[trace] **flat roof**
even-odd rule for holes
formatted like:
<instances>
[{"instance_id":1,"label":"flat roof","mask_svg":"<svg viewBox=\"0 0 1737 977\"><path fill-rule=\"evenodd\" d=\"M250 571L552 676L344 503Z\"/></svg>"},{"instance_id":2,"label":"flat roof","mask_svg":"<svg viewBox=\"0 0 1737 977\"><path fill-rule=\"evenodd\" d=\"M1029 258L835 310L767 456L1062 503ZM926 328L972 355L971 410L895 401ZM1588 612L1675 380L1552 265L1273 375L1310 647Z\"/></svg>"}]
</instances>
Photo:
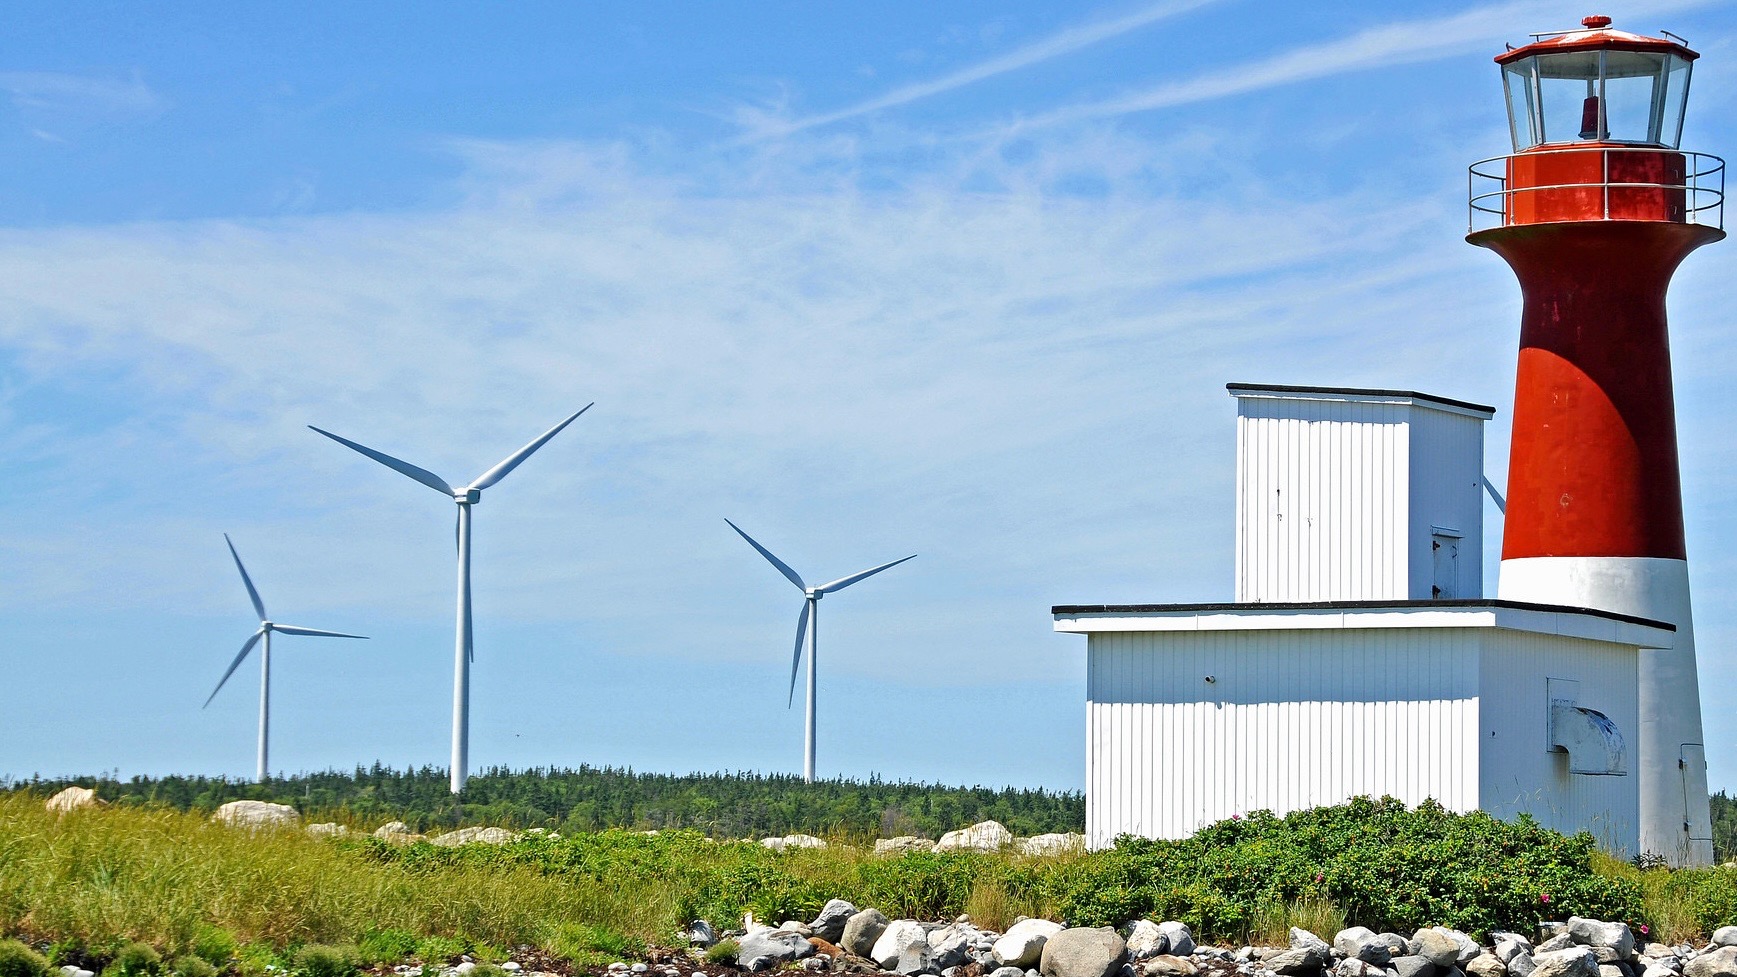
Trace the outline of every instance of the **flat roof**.
<instances>
[{"instance_id":1,"label":"flat roof","mask_svg":"<svg viewBox=\"0 0 1737 977\"><path fill-rule=\"evenodd\" d=\"M1218 631L1407 628L1495 628L1590 639L1649 648L1670 648L1674 642L1675 624L1601 610L1494 599L1446 599L1438 600L1225 603L1056 605L1052 609L1056 631L1068 633L1127 631Z\"/></svg>"},{"instance_id":2,"label":"flat roof","mask_svg":"<svg viewBox=\"0 0 1737 977\"><path fill-rule=\"evenodd\" d=\"M1303 395L1320 395L1371 398L1402 399L1416 401L1485 414L1492 417L1496 411L1494 407L1457 400L1412 390L1243 383L1227 383L1226 388L1233 396L1256 395L1264 393Z\"/></svg>"}]
</instances>

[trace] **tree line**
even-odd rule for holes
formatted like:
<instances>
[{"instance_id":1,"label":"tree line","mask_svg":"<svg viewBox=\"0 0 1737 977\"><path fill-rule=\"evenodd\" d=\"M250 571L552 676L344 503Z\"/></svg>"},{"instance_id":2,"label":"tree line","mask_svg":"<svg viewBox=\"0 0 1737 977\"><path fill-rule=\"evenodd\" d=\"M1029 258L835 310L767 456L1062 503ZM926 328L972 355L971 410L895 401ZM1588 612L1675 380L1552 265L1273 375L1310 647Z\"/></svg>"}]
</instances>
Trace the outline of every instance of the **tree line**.
<instances>
[{"instance_id":1,"label":"tree line","mask_svg":"<svg viewBox=\"0 0 1737 977\"><path fill-rule=\"evenodd\" d=\"M432 766L400 771L377 764L350 772L324 771L254 782L204 776L39 778L0 781L0 789L50 794L66 786L90 787L109 803L207 812L231 800L252 799L294 805L309 820L330 820L368 829L387 820L401 820L417 831L437 831L474 823L520 828L540 827L565 832L623 828L639 830L692 828L723 839L799 833L841 835L865 838L913 835L932 837L982 820L995 819L1019 836L1083 830L1085 799L1081 792L1021 788L953 787L904 781L835 779L804 783L799 776L750 772L665 774L610 767L491 769L471 777L462 796L450 795L447 771Z\"/></svg>"}]
</instances>

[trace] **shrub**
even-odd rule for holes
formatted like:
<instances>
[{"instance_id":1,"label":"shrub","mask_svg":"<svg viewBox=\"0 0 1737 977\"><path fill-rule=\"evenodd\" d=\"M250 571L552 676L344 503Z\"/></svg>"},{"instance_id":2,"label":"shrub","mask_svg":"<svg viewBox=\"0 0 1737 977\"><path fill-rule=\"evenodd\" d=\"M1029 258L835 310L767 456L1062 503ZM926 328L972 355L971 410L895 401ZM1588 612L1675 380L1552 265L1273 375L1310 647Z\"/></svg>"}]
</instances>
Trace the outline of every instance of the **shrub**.
<instances>
[{"instance_id":1,"label":"shrub","mask_svg":"<svg viewBox=\"0 0 1737 977\"><path fill-rule=\"evenodd\" d=\"M25 944L16 940L0 940L0 977L58 977L47 959Z\"/></svg>"},{"instance_id":2,"label":"shrub","mask_svg":"<svg viewBox=\"0 0 1737 977\"><path fill-rule=\"evenodd\" d=\"M559 927L549 941L549 951L579 966L596 966L622 960L644 958L647 947L643 941L603 927L584 924L565 924Z\"/></svg>"},{"instance_id":3,"label":"shrub","mask_svg":"<svg viewBox=\"0 0 1737 977\"><path fill-rule=\"evenodd\" d=\"M298 977L351 977L357 972L357 965L353 954L345 948L316 944L311 944L300 949L293 958L291 972Z\"/></svg>"},{"instance_id":4,"label":"shrub","mask_svg":"<svg viewBox=\"0 0 1737 977\"><path fill-rule=\"evenodd\" d=\"M206 960L196 954L184 954L174 959L170 964L169 970L177 977L217 977L218 969Z\"/></svg>"},{"instance_id":5,"label":"shrub","mask_svg":"<svg viewBox=\"0 0 1737 977\"><path fill-rule=\"evenodd\" d=\"M199 927L192 941L191 953L220 970L227 967L231 960L237 956L239 945L235 937L226 930L208 925Z\"/></svg>"},{"instance_id":6,"label":"shrub","mask_svg":"<svg viewBox=\"0 0 1737 977\"><path fill-rule=\"evenodd\" d=\"M236 968L240 977L262 977L275 971L284 969L285 962L271 944L255 941L239 948L236 953Z\"/></svg>"},{"instance_id":7,"label":"shrub","mask_svg":"<svg viewBox=\"0 0 1737 977\"><path fill-rule=\"evenodd\" d=\"M365 966L385 964L396 964L416 954L420 945L417 935L402 930L390 929L370 929L361 937L358 947L359 962Z\"/></svg>"},{"instance_id":8,"label":"shrub","mask_svg":"<svg viewBox=\"0 0 1737 977\"><path fill-rule=\"evenodd\" d=\"M444 937L427 937L418 941L414 954L422 963L445 965L463 955L467 948L463 940Z\"/></svg>"},{"instance_id":9,"label":"shrub","mask_svg":"<svg viewBox=\"0 0 1737 977\"><path fill-rule=\"evenodd\" d=\"M733 939L723 939L705 951L704 958L707 963L713 965L736 964L740 950L739 943Z\"/></svg>"},{"instance_id":10,"label":"shrub","mask_svg":"<svg viewBox=\"0 0 1737 977\"><path fill-rule=\"evenodd\" d=\"M141 942L132 942L123 946L103 972L103 977L153 977L160 973L162 965L161 957L155 949L149 945Z\"/></svg>"}]
</instances>

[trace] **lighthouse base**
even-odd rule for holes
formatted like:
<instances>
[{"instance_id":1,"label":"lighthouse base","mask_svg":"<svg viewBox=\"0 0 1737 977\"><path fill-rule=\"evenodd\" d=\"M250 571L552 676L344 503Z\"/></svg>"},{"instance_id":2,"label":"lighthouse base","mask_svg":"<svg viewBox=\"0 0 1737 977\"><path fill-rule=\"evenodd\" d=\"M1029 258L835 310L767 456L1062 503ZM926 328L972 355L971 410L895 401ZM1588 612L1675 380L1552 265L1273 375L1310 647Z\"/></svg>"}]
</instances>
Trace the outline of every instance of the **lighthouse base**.
<instances>
[{"instance_id":1,"label":"lighthouse base","mask_svg":"<svg viewBox=\"0 0 1737 977\"><path fill-rule=\"evenodd\" d=\"M1684 560L1637 557L1535 557L1503 560L1497 589L1500 599L1603 610L1673 624L1677 629L1672 648L1640 650L1637 677L1639 720L1634 769L1638 777L1641 852L1661 854L1672 866L1707 866L1713 861L1704 743L1687 568Z\"/></svg>"}]
</instances>

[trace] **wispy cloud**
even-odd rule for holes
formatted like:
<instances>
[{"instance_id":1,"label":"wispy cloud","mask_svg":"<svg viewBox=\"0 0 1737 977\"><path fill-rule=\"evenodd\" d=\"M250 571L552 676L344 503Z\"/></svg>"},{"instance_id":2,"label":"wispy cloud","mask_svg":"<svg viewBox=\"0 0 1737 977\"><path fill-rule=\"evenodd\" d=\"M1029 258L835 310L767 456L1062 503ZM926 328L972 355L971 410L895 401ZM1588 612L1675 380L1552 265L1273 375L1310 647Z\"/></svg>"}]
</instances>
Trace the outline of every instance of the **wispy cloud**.
<instances>
[{"instance_id":1,"label":"wispy cloud","mask_svg":"<svg viewBox=\"0 0 1737 977\"><path fill-rule=\"evenodd\" d=\"M53 72L16 72L0 72L0 90L5 92L16 109L40 112L146 116L157 114L167 107L167 99L147 86L137 74L126 80Z\"/></svg>"},{"instance_id":2,"label":"wispy cloud","mask_svg":"<svg viewBox=\"0 0 1737 977\"><path fill-rule=\"evenodd\" d=\"M790 119L781 118L766 112L743 112L738 119L749 129L750 138L778 137L914 102L1079 51L1162 20L1178 16L1220 1L1216 0L1165 0L1122 17L1067 29L1007 53L929 81L905 85L879 96L838 110Z\"/></svg>"},{"instance_id":3,"label":"wispy cloud","mask_svg":"<svg viewBox=\"0 0 1737 977\"><path fill-rule=\"evenodd\" d=\"M1351 72L1383 69L1487 49L1503 38L1513 37L1515 23L1534 23L1544 18L1572 24L1572 11L1580 9L1564 3L1541 4L1533 0L1518 1L1470 10L1454 16L1405 21L1373 27L1341 39L1297 48L1268 58L1102 100L1085 101L1020 120L1010 128L1017 131L1161 109L1218 99ZM1648 7L1651 14L1703 6L1716 0L1663 0Z\"/></svg>"}]
</instances>

